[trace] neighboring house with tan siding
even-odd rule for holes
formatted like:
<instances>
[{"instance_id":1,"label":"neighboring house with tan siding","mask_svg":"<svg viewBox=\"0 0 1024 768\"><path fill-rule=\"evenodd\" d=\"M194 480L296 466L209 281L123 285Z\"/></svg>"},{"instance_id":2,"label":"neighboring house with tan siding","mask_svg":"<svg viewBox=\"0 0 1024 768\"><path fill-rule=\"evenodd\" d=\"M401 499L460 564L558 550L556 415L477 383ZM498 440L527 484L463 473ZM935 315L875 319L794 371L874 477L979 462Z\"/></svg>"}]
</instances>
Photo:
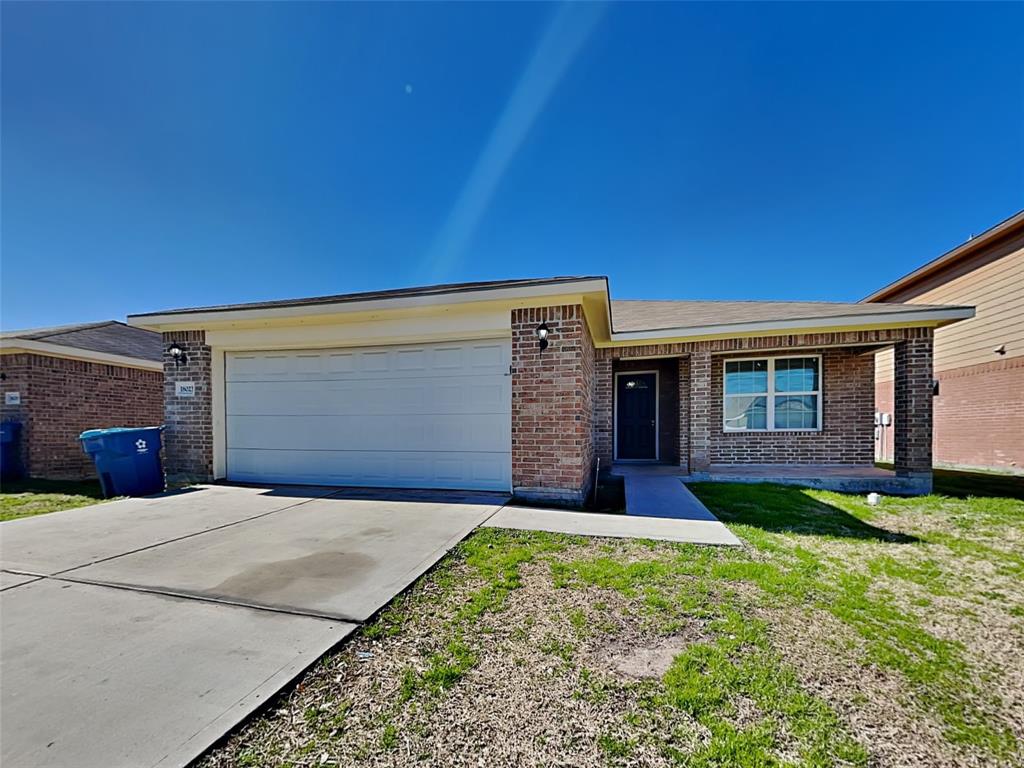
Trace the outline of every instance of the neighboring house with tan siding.
<instances>
[{"instance_id":1,"label":"neighboring house with tan siding","mask_svg":"<svg viewBox=\"0 0 1024 768\"><path fill-rule=\"evenodd\" d=\"M973 305L977 310L974 318L935 330L934 373L939 389L934 401L934 457L935 465L987 469L1024 473L1024 210L867 297L864 302ZM876 355L876 411L880 414L893 414L893 354L891 348ZM891 424L876 428L876 454L879 459L892 460L893 428Z\"/></svg>"}]
</instances>

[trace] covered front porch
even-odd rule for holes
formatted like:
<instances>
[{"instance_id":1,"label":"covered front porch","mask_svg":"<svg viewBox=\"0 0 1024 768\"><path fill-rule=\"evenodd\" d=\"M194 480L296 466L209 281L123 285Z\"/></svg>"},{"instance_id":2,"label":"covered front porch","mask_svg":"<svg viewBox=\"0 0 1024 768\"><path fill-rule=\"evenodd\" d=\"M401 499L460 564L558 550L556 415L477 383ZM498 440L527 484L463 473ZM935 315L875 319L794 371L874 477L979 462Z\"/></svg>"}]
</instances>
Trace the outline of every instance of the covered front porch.
<instances>
[{"instance_id":1,"label":"covered front porch","mask_svg":"<svg viewBox=\"0 0 1024 768\"><path fill-rule=\"evenodd\" d=\"M656 465L686 480L720 482L772 482L859 493L919 494L931 491L932 339L928 329L902 329L870 336L863 334L821 334L770 339L734 339L688 344L602 349L595 364L594 448L603 468L612 465L616 474L641 464ZM896 361L895 466L890 470L874 466L874 355L883 347L893 347Z\"/></svg>"}]
</instances>

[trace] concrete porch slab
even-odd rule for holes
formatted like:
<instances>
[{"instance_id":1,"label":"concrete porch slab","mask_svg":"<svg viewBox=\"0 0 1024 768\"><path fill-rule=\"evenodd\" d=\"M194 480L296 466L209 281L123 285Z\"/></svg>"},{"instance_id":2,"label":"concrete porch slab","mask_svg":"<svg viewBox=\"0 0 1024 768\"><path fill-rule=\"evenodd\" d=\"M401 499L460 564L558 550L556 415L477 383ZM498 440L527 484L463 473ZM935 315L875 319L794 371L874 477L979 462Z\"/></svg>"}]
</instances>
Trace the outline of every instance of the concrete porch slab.
<instances>
[{"instance_id":1,"label":"concrete porch slab","mask_svg":"<svg viewBox=\"0 0 1024 768\"><path fill-rule=\"evenodd\" d=\"M931 472L908 476L898 475L893 471L872 466L856 465L752 465L711 465L707 473L694 473L686 480L737 483L772 483L804 486L818 489L852 493L876 492L894 495L918 495L930 493L932 488Z\"/></svg>"},{"instance_id":2,"label":"concrete porch slab","mask_svg":"<svg viewBox=\"0 0 1024 768\"><path fill-rule=\"evenodd\" d=\"M484 523L483 527L529 530L600 537L650 539L675 542L713 545L740 546L741 542L726 526L716 519L686 519L609 514L526 507L505 506Z\"/></svg>"}]
</instances>

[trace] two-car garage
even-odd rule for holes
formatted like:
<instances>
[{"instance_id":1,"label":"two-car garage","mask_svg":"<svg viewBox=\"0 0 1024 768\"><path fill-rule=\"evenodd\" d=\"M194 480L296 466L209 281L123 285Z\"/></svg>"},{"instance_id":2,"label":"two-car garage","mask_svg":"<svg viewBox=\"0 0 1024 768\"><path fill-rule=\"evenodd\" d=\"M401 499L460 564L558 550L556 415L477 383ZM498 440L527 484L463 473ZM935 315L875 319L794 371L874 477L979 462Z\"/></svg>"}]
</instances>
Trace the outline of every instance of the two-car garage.
<instances>
[{"instance_id":1,"label":"two-car garage","mask_svg":"<svg viewBox=\"0 0 1024 768\"><path fill-rule=\"evenodd\" d=\"M506 339L391 346L272 351L227 352L224 358L226 478L232 481L424 488L449 488L509 491L511 487L511 342Z\"/></svg>"}]
</instances>

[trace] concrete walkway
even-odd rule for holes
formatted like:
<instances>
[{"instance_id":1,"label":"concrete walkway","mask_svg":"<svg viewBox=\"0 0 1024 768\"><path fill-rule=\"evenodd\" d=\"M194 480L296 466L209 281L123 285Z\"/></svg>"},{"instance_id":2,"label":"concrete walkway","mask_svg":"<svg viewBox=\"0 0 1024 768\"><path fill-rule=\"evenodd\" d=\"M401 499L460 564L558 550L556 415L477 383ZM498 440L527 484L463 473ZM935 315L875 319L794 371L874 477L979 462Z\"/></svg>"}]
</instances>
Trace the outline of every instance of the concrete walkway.
<instances>
[{"instance_id":1,"label":"concrete walkway","mask_svg":"<svg viewBox=\"0 0 1024 768\"><path fill-rule=\"evenodd\" d=\"M678 467L663 465L615 465L613 474L623 476L625 481L626 514L648 517L658 517L684 520L719 521L682 482Z\"/></svg>"},{"instance_id":2,"label":"concrete walkway","mask_svg":"<svg viewBox=\"0 0 1024 768\"><path fill-rule=\"evenodd\" d=\"M646 539L712 545L738 546L742 543L719 521L713 517L709 520L689 519L676 519L665 517L647 517L623 514L608 514L527 507L505 506L482 525L486 527L539 531L601 537Z\"/></svg>"},{"instance_id":3,"label":"concrete walkway","mask_svg":"<svg viewBox=\"0 0 1024 768\"><path fill-rule=\"evenodd\" d=\"M615 465L613 474L625 476L626 514L608 514L525 507L505 506L487 521L484 526L604 537L637 538L712 545L741 546L740 540L703 505L683 484L677 467L662 465Z\"/></svg>"}]
</instances>

